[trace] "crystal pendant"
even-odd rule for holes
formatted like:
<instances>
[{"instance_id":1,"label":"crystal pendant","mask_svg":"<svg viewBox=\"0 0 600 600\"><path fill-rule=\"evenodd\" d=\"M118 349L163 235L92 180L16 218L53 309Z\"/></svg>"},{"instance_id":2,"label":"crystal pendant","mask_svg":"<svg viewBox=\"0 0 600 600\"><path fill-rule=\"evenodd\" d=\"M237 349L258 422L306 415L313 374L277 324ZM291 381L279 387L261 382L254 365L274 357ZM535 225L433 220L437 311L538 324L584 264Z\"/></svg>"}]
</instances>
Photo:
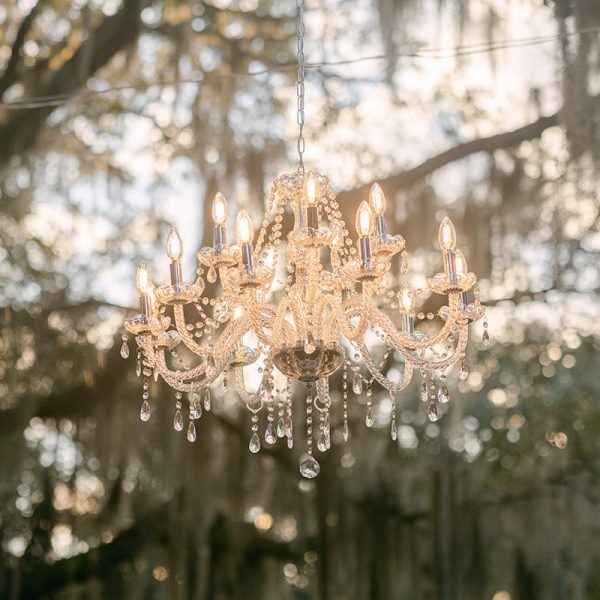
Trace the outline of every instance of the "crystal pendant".
<instances>
[{"instance_id":1,"label":"crystal pendant","mask_svg":"<svg viewBox=\"0 0 600 600\"><path fill-rule=\"evenodd\" d=\"M328 449L325 437L325 435L322 431L317 442L317 447L319 451L324 452Z\"/></svg>"},{"instance_id":2,"label":"crystal pendant","mask_svg":"<svg viewBox=\"0 0 600 600\"><path fill-rule=\"evenodd\" d=\"M283 418L279 418L278 420L277 427L277 437L282 438L286 436L286 432L285 423Z\"/></svg>"},{"instance_id":3,"label":"crystal pendant","mask_svg":"<svg viewBox=\"0 0 600 600\"><path fill-rule=\"evenodd\" d=\"M127 359L129 356L129 347L126 341L123 341L123 343L121 347L120 354L122 358Z\"/></svg>"},{"instance_id":4,"label":"crystal pendant","mask_svg":"<svg viewBox=\"0 0 600 600\"><path fill-rule=\"evenodd\" d=\"M261 447L260 440L258 434L255 432L253 432L250 439L249 444L249 450L253 453L258 453Z\"/></svg>"},{"instance_id":5,"label":"crystal pendant","mask_svg":"<svg viewBox=\"0 0 600 600\"><path fill-rule=\"evenodd\" d=\"M151 413L149 402L146 400L144 400L141 407L140 412L140 419L145 422L146 422L150 419Z\"/></svg>"},{"instance_id":6,"label":"crystal pendant","mask_svg":"<svg viewBox=\"0 0 600 600\"><path fill-rule=\"evenodd\" d=\"M189 425L187 431L187 440L190 442L194 442L196 439L196 430L195 425L193 420L189 422Z\"/></svg>"},{"instance_id":7,"label":"crystal pendant","mask_svg":"<svg viewBox=\"0 0 600 600\"><path fill-rule=\"evenodd\" d=\"M210 392L208 388L205 388L203 392L203 402L204 410L208 412L209 411L211 410L211 399Z\"/></svg>"},{"instance_id":8,"label":"crystal pendant","mask_svg":"<svg viewBox=\"0 0 600 600\"><path fill-rule=\"evenodd\" d=\"M444 404L448 402L450 399L449 392L447 387L445 383L441 383L440 387L438 388L437 399L440 403Z\"/></svg>"},{"instance_id":9,"label":"crystal pendant","mask_svg":"<svg viewBox=\"0 0 600 600\"><path fill-rule=\"evenodd\" d=\"M360 376L356 376L353 381L352 386L352 390L355 395L360 395L362 392L363 387L362 386L362 380Z\"/></svg>"},{"instance_id":10,"label":"crystal pendant","mask_svg":"<svg viewBox=\"0 0 600 600\"><path fill-rule=\"evenodd\" d=\"M173 424L174 429L177 431L182 431L183 427L183 418L181 410L177 409L175 413Z\"/></svg>"},{"instance_id":11,"label":"crystal pendant","mask_svg":"<svg viewBox=\"0 0 600 600\"><path fill-rule=\"evenodd\" d=\"M465 361L463 360L459 371L458 374L458 379L463 381L467 379L468 377L468 367Z\"/></svg>"},{"instance_id":12,"label":"crystal pendant","mask_svg":"<svg viewBox=\"0 0 600 600\"><path fill-rule=\"evenodd\" d=\"M397 440L397 429L396 422L395 418L394 418L391 423L391 428L390 432L391 438L394 442L395 441Z\"/></svg>"},{"instance_id":13,"label":"crystal pendant","mask_svg":"<svg viewBox=\"0 0 600 600\"><path fill-rule=\"evenodd\" d=\"M439 420L439 416L438 412L437 407L434 401L433 401L429 403L428 413L428 417L431 422L435 422Z\"/></svg>"},{"instance_id":14,"label":"crystal pendant","mask_svg":"<svg viewBox=\"0 0 600 600\"><path fill-rule=\"evenodd\" d=\"M198 400L193 400L190 404L190 418L194 420L200 419L202 415L202 409L200 404Z\"/></svg>"},{"instance_id":15,"label":"crystal pendant","mask_svg":"<svg viewBox=\"0 0 600 600\"><path fill-rule=\"evenodd\" d=\"M349 429L348 422L346 421L344 421L343 428L343 438L345 442L347 442L349 438Z\"/></svg>"},{"instance_id":16,"label":"crystal pendant","mask_svg":"<svg viewBox=\"0 0 600 600\"><path fill-rule=\"evenodd\" d=\"M484 345L487 346L490 344L490 337L487 329L485 329L483 333L482 340Z\"/></svg>"},{"instance_id":17,"label":"crystal pendant","mask_svg":"<svg viewBox=\"0 0 600 600\"><path fill-rule=\"evenodd\" d=\"M299 469L302 476L306 478L311 479L315 477L319 474L320 470L320 466L316 459L312 455L304 454L301 458Z\"/></svg>"},{"instance_id":18,"label":"crystal pendant","mask_svg":"<svg viewBox=\"0 0 600 600\"><path fill-rule=\"evenodd\" d=\"M330 430L328 426L324 432L324 438L326 449L330 449L331 447L331 439Z\"/></svg>"},{"instance_id":19,"label":"crystal pendant","mask_svg":"<svg viewBox=\"0 0 600 600\"><path fill-rule=\"evenodd\" d=\"M420 397L421 401L426 402L428 401L429 395L427 383L424 379L421 384L420 391Z\"/></svg>"},{"instance_id":20,"label":"crystal pendant","mask_svg":"<svg viewBox=\"0 0 600 600\"><path fill-rule=\"evenodd\" d=\"M136 376L139 377L142 373L142 365L140 360L138 358L136 365Z\"/></svg>"},{"instance_id":21,"label":"crystal pendant","mask_svg":"<svg viewBox=\"0 0 600 600\"><path fill-rule=\"evenodd\" d=\"M275 443L277 439L274 428L273 423L269 422L265 431L265 442L270 445L275 444Z\"/></svg>"},{"instance_id":22,"label":"crystal pendant","mask_svg":"<svg viewBox=\"0 0 600 600\"><path fill-rule=\"evenodd\" d=\"M367 427L372 427L374 423L373 410L372 406L368 406L366 415L365 419L365 423Z\"/></svg>"},{"instance_id":23,"label":"crystal pendant","mask_svg":"<svg viewBox=\"0 0 600 600\"><path fill-rule=\"evenodd\" d=\"M208 269L207 276L207 281L211 283L215 283L217 279L217 272L213 265Z\"/></svg>"},{"instance_id":24,"label":"crystal pendant","mask_svg":"<svg viewBox=\"0 0 600 600\"><path fill-rule=\"evenodd\" d=\"M293 436L291 435L290 434L287 438L287 445L289 449L292 449L293 447Z\"/></svg>"}]
</instances>

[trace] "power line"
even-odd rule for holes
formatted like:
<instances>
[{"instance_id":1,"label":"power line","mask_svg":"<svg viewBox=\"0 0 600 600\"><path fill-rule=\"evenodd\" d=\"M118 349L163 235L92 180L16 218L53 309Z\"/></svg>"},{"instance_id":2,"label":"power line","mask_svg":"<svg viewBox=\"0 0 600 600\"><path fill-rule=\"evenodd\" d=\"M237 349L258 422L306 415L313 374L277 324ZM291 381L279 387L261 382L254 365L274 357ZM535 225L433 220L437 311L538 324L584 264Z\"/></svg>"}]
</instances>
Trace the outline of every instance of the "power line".
<instances>
[{"instance_id":1,"label":"power line","mask_svg":"<svg viewBox=\"0 0 600 600\"><path fill-rule=\"evenodd\" d=\"M505 49L529 47L557 41L576 36L600 33L600 27L592 27L550 36L539 36L506 40L500 40L488 43L477 43L451 47L408 49L392 54L377 54L338 60L306 63L305 70L318 71L326 67L344 66L363 62L379 60L389 60L390 56L396 58L433 59L448 59L487 53ZM273 73L279 73L298 69L294 62L243 73L232 73L219 75L205 74L199 77L165 80L157 80L136 84L118 85L95 90L87 90L73 94L59 94L25 98L9 102L0 102L0 108L7 110L20 110L59 106L107 94L113 92L143 90L158 86L163 87L184 84L202 84L220 80L247 79Z\"/></svg>"}]
</instances>

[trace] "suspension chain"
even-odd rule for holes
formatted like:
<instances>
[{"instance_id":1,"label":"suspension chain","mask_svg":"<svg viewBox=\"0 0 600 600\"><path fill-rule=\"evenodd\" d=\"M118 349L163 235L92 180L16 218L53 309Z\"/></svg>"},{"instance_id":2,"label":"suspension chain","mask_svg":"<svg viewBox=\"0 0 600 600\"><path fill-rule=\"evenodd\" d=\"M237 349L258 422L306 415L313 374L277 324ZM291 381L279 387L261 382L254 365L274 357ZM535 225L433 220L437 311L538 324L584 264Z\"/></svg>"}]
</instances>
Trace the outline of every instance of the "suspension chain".
<instances>
[{"instance_id":1,"label":"suspension chain","mask_svg":"<svg viewBox=\"0 0 600 600\"><path fill-rule=\"evenodd\" d=\"M304 173L304 165L303 156L305 149L305 140L303 136L303 131L305 119L304 106L304 99L305 85L304 87L305 71L304 40L305 29L304 26L304 0L296 0L298 12L297 31L297 60L298 64L297 77L297 123L299 127L299 135L297 141L297 148L299 159L299 171Z\"/></svg>"}]
</instances>

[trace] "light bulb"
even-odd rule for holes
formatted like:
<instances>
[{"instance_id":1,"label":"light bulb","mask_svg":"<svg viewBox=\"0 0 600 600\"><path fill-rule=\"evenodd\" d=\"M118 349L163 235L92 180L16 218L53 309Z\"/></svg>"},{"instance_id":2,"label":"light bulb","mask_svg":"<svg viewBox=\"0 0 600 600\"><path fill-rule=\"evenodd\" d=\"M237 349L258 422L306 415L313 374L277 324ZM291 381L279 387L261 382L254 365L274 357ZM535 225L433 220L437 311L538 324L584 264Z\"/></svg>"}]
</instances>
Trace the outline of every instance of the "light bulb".
<instances>
[{"instance_id":1,"label":"light bulb","mask_svg":"<svg viewBox=\"0 0 600 600\"><path fill-rule=\"evenodd\" d=\"M140 295L149 294L152 290L152 285L148 268L147 264L143 261L139 263L136 274L136 289Z\"/></svg>"},{"instance_id":2,"label":"light bulb","mask_svg":"<svg viewBox=\"0 0 600 600\"><path fill-rule=\"evenodd\" d=\"M227 202L224 196L221 192L217 192L214 197L212 205L212 217L215 224L222 226L226 223L228 211L227 210Z\"/></svg>"},{"instance_id":3,"label":"light bulb","mask_svg":"<svg viewBox=\"0 0 600 600\"><path fill-rule=\"evenodd\" d=\"M313 174L314 173L309 173L306 180L306 201L308 206L315 206L317 198L317 182Z\"/></svg>"},{"instance_id":4,"label":"light bulb","mask_svg":"<svg viewBox=\"0 0 600 600\"><path fill-rule=\"evenodd\" d=\"M413 312L415 305L415 301L414 292L410 286L406 284L404 284L401 289L400 298L401 303L406 313L409 314Z\"/></svg>"},{"instance_id":5,"label":"light bulb","mask_svg":"<svg viewBox=\"0 0 600 600\"><path fill-rule=\"evenodd\" d=\"M254 231L252 223L249 216L246 211L242 209L237 215L236 224L236 235L238 243L243 244L247 243L251 243L254 235Z\"/></svg>"},{"instance_id":6,"label":"light bulb","mask_svg":"<svg viewBox=\"0 0 600 600\"><path fill-rule=\"evenodd\" d=\"M369 196L369 200L370 206L372 210L375 215L380 216L384 214L386 205L386 200L383 191L378 183L374 183L371 188Z\"/></svg>"},{"instance_id":7,"label":"light bulb","mask_svg":"<svg viewBox=\"0 0 600 600\"><path fill-rule=\"evenodd\" d=\"M371 234L373 227L373 215L370 207L367 202L362 201L357 212L356 221L356 230L360 237L367 237Z\"/></svg>"},{"instance_id":8,"label":"light bulb","mask_svg":"<svg viewBox=\"0 0 600 600\"><path fill-rule=\"evenodd\" d=\"M439 228L438 239L440 247L444 250L454 250L456 243L456 233L452 221L448 217L444 217Z\"/></svg>"},{"instance_id":9,"label":"light bulb","mask_svg":"<svg viewBox=\"0 0 600 600\"><path fill-rule=\"evenodd\" d=\"M466 260L461 250L456 250L454 257L454 265L456 274L463 275L467 273L467 265Z\"/></svg>"},{"instance_id":10,"label":"light bulb","mask_svg":"<svg viewBox=\"0 0 600 600\"><path fill-rule=\"evenodd\" d=\"M167 254L171 261L176 261L180 259L182 255L183 251L183 244L180 236L176 228L172 227L170 231L167 239L166 248Z\"/></svg>"}]
</instances>

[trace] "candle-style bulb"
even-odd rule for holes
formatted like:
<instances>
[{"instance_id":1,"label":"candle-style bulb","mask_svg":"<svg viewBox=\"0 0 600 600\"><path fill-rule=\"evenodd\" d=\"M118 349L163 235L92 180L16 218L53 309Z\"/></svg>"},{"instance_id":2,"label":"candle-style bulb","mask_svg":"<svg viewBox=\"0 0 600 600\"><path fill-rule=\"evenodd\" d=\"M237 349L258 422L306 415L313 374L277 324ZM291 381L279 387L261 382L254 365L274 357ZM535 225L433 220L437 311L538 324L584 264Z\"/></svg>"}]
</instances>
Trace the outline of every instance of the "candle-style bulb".
<instances>
[{"instance_id":1,"label":"candle-style bulb","mask_svg":"<svg viewBox=\"0 0 600 600\"><path fill-rule=\"evenodd\" d=\"M242 209L237 215L236 224L236 236L238 243L243 244L247 243L251 243L254 235L254 229L251 221L249 216L246 211Z\"/></svg>"},{"instance_id":2,"label":"candle-style bulb","mask_svg":"<svg viewBox=\"0 0 600 600\"><path fill-rule=\"evenodd\" d=\"M172 227L167 238L166 249L168 256L171 261L176 261L180 259L182 255L183 251L183 244L180 236L176 228Z\"/></svg>"},{"instance_id":3,"label":"candle-style bulb","mask_svg":"<svg viewBox=\"0 0 600 600\"><path fill-rule=\"evenodd\" d=\"M214 197L212 205L212 216L213 220L216 225L224 226L227 220L228 211L227 208L227 202L224 195L220 192L217 192Z\"/></svg>"},{"instance_id":4,"label":"candle-style bulb","mask_svg":"<svg viewBox=\"0 0 600 600\"><path fill-rule=\"evenodd\" d=\"M403 284L401 289L400 296L400 300L403 307L407 315L410 315L414 311L415 303L415 298L413 289L407 284Z\"/></svg>"},{"instance_id":5,"label":"candle-style bulb","mask_svg":"<svg viewBox=\"0 0 600 600\"><path fill-rule=\"evenodd\" d=\"M356 221L356 230L360 237L368 237L372 233L373 225L373 215L371 209L366 201L362 201L357 212Z\"/></svg>"},{"instance_id":6,"label":"candle-style bulb","mask_svg":"<svg viewBox=\"0 0 600 600\"><path fill-rule=\"evenodd\" d=\"M461 250L456 250L454 256L454 269L456 274L463 275L467 274L467 265L466 260Z\"/></svg>"},{"instance_id":7,"label":"candle-style bulb","mask_svg":"<svg viewBox=\"0 0 600 600\"><path fill-rule=\"evenodd\" d=\"M306 181L306 201L308 206L315 206L317 198L317 182L312 172L308 174Z\"/></svg>"},{"instance_id":8,"label":"candle-style bulb","mask_svg":"<svg viewBox=\"0 0 600 600\"><path fill-rule=\"evenodd\" d=\"M386 201L385 196L379 184L375 182L370 189L369 200L370 206L373 212L377 216L381 216L385 213Z\"/></svg>"},{"instance_id":9,"label":"candle-style bulb","mask_svg":"<svg viewBox=\"0 0 600 600\"><path fill-rule=\"evenodd\" d=\"M444 217L439 228L438 239L440 247L444 250L454 250L456 243L456 233L452 221L448 217Z\"/></svg>"},{"instance_id":10,"label":"candle-style bulb","mask_svg":"<svg viewBox=\"0 0 600 600\"><path fill-rule=\"evenodd\" d=\"M151 281L148 267L145 261L141 261L138 265L136 276L136 288L139 295L149 294L152 290L152 285Z\"/></svg>"}]
</instances>

